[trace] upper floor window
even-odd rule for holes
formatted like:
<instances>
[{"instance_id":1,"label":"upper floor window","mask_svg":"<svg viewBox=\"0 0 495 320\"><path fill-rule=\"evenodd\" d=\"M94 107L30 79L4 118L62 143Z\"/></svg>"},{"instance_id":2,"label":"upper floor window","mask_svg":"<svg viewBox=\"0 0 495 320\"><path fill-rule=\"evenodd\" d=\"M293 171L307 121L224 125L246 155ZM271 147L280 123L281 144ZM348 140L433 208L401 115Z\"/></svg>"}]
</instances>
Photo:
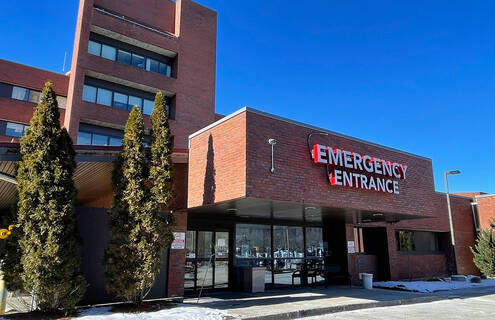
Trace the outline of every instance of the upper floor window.
<instances>
[{"instance_id":1,"label":"upper floor window","mask_svg":"<svg viewBox=\"0 0 495 320\"><path fill-rule=\"evenodd\" d=\"M129 45L117 42L116 40L108 38L95 34L91 34L91 39L88 44L88 53L102 57L113 61L117 61L137 68L152 72L161 74L168 77L172 77L172 62L170 58L161 56L150 52L147 52L143 49L135 48Z\"/></svg>"},{"instance_id":2,"label":"upper floor window","mask_svg":"<svg viewBox=\"0 0 495 320\"><path fill-rule=\"evenodd\" d=\"M2 84L6 92L10 92L10 98L12 99L29 102L37 104L40 102L41 96L41 91L26 88L7 84ZM57 96L58 108L66 108L66 97L61 96ZM4 96L9 94L5 94L1 94ZM0 90L4 93L4 90Z\"/></svg>"},{"instance_id":3,"label":"upper floor window","mask_svg":"<svg viewBox=\"0 0 495 320\"><path fill-rule=\"evenodd\" d=\"M112 89L110 84L101 82L101 83L89 80L84 86L82 99L85 101L99 104L113 107L129 111L136 105L140 108L143 114L150 115L154 108L154 100L152 100L153 94L136 90L131 90L124 87L116 86L116 88ZM170 117L170 105L166 104L166 110ZM102 86L106 86L108 88L103 88Z\"/></svg>"},{"instance_id":4,"label":"upper floor window","mask_svg":"<svg viewBox=\"0 0 495 320\"><path fill-rule=\"evenodd\" d=\"M19 123L11 122L0 120L0 134L6 136L14 137L16 138L20 138L24 136L26 132L26 130L29 126L25 124Z\"/></svg>"},{"instance_id":5,"label":"upper floor window","mask_svg":"<svg viewBox=\"0 0 495 320\"><path fill-rule=\"evenodd\" d=\"M109 146L121 146L122 144L124 133L123 131L111 128L93 125L84 123L80 123L78 135L77 140L77 145L86 145ZM144 136L144 145L149 147L150 140L150 136Z\"/></svg>"}]
</instances>

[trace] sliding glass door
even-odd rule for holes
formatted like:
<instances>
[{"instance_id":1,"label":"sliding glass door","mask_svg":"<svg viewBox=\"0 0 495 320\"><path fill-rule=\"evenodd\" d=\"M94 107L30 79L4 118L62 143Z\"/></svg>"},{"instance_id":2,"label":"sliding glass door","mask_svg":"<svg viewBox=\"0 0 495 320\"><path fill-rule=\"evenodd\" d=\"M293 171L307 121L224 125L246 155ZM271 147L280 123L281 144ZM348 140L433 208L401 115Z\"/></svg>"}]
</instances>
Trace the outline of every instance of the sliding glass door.
<instances>
[{"instance_id":1,"label":"sliding glass door","mask_svg":"<svg viewBox=\"0 0 495 320\"><path fill-rule=\"evenodd\" d=\"M186 236L186 257L184 286L185 290L198 290L202 287L206 289L219 288L227 288L229 283L229 232L225 231L194 231L188 230Z\"/></svg>"}]
</instances>

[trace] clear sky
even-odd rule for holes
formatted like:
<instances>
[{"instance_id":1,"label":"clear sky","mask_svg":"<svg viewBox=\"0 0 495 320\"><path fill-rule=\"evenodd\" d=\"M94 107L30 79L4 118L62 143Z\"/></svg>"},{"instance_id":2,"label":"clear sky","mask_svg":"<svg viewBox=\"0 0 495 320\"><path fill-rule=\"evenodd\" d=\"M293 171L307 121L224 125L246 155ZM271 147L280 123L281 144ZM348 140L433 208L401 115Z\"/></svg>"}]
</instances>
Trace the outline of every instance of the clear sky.
<instances>
[{"instance_id":1,"label":"clear sky","mask_svg":"<svg viewBox=\"0 0 495 320\"><path fill-rule=\"evenodd\" d=\"M433 160L436 189L444 192L443 171L458 169L463 173L449 178L451 192L482 191L495 194L495 2L455 0L446 1L346 0L284 1L279 0L261 1L197 0L202 4L216 10L218 15L216 108L218 113L227 114L245 105L261 110L427 157ZM77 0L27 1L0 1L0 58L61 72L65 50L70 64L77 11Z\"/></svg>"}]
</instances>

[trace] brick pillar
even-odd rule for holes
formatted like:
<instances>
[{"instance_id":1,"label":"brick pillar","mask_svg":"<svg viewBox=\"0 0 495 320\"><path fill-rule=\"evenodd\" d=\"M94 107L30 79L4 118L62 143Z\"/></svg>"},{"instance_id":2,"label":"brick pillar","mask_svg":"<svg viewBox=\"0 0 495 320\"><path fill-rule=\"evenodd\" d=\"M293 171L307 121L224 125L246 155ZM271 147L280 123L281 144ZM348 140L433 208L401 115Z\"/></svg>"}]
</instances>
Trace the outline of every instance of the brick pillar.
<instances>
[{"instance_id":1,"label":"brick pillar","mask_svg":"<svg viewBox=\"0 0 495 320\"><path fill-rule=\"evenodd\" d=\"M357 284L360 282L358 278L357 259L357 254L347 253L348 269L348 273L349 273L351 277L351 281L353 284ZM354 239L354 234L353 230L354 226L351 224L345 224L346 234L346 241L351 241L355 241L355 248L357 248L357 242L356 244L357 239ZM345 245L347 246L347 242L346 243Z\"/></svg>"},{"instance_id":2,"label":"brick pillar","mask_svg":"<svg viewBox=\"0 0 495 320\"><path fill-rule=\"evenodd\" d=\"M393 224L387 223L386 226L387 236L388 248L390 275L391 280L395 280L399 279L399 271L398 254L396 244L395 230L393 226Z\"/></svg>"},{"instance_id":3,"label":"brick pillar","mask_svg":"<svg viewBox=\"0 0 495 320\"><path fill-rule=\"evenodd\" d=\"M170 249L168 266L168 270L167 293L168 297L178 297L183 296L184 292L184 282L185 260L185 250L181 249ZM178 211L174 213L175 223L174 232L186 232L187 228L187 212L183 211Z\"/></svg>"}]
</instances>

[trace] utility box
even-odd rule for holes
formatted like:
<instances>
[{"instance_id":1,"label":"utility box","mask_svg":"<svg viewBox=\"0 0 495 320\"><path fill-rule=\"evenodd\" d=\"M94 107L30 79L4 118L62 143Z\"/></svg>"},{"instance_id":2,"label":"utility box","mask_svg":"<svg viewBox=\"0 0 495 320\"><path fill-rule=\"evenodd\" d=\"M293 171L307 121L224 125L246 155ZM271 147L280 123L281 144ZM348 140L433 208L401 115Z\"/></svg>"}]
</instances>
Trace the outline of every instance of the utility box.
<instances>
[{"instance_id":1,"label":"utility box","mask_svg":"<svg viewBox=\"0 0 495 320\"><path fill-rule=\"evenodd\" d=\"M264 292L265 288L265 279L266 267L244 267L243 270L243 287L244 291L254 293L260 292Z\"/></svg>"}]
</instances>

